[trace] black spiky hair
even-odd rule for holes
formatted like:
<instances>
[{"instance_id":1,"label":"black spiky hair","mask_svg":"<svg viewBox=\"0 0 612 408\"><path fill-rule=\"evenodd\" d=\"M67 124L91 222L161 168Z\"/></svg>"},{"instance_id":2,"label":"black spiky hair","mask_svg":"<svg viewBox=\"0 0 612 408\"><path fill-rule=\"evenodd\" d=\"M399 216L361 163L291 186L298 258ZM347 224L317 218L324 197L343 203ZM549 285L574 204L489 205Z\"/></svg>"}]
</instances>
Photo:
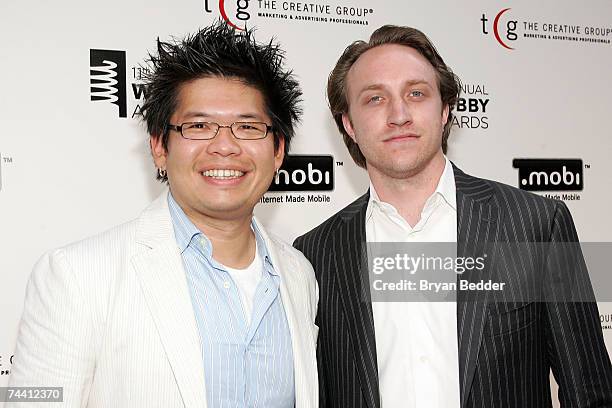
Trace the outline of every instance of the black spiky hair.
<instances>
[{"instance_id":1,"label":"black spiky hair","mask_svg":"<svg viewBox=\"0 0 612 408\"><path fill-rule=\"evenodd\" d=\"M285 152L289 152L290 144L295 132L294 127L300 119L302 112L300 105L302 92L293 72L284 68L285 54L273 38L269 43L259 43L254 40L252 28L239 31L231 27L220 19L212 25L184 38L170 42L157 41L157 55L149 54L147 73L144 78L147 91L141 110L141 115L147 126L148 133L153 137L162 137L162 144L167 150L168 142L168 124L177 106L177 97L181 85L196 79L215 76L227 78L235 78L257 89L261 92L274 129L274 147L278 147L279 139L283 137L285 144Z\"/></svg>"}]
</instances>

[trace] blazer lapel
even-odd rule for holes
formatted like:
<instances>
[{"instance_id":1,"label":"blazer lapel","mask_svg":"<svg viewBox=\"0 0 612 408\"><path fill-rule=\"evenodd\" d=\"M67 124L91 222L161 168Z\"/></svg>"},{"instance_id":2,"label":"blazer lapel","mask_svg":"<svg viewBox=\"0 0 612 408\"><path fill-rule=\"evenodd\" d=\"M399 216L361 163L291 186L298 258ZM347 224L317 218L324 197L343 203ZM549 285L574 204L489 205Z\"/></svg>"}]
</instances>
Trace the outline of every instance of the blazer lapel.
<instances>
[{"instance_id":1,"label":"blazer lapel","mask_svg":"<svg viewBox=\"0 0 612 408\"><path fill-rule=\"evenodd\" d=\"M498 234L501 224L497 208L491 201L494 191L490 185L484 180L467 175L454 166L457 200L457 257L475 257L482 256L485 250L490 249L490 245L498 240ZM486 298L468 299L464 293L458 291L457 300L457 325L459 360L459 370L461 407L465 407L468 399L476 368L483 330L486 320ZM488 275L488 263L485 261L485 270L476 274L465 273L457 278L471 281L477 281Z\"/></svg>"},{"instance_id":2,"label":"blazer lapel","mask_svg":"<svg viewBox=\"0 0 612 408\"><path fill-rule=\"evenodd\" d=\"M167 192L164 192L141 216L136 235L137 242L143 245L143 251L132 258L132 264L140 281L141 287L178 385L185 407L206 407L206 398L204 374L199 336L181 257L175 239L171 220L167 205Z\"/></svg>"},{"instance_id":3,"label":"blazer lapel","mask_svg":"<svg viewBox=\"0 0 612 408\"><path fill-rule=\"evenodd\" d=\"M306 325L299 317L311 312L299 309L309 304L308 295L297 278L299 265L293 259L278 252L275 244L271 241L262 225L255 219L258 229L264 240L273 266L280 276L280 293L288 324L291 337L294 365L296 408L305 408L318 407L318 384L315 349L315 340L311 330L311 324Z\"/></svg>"},{"instance_id":4,"label":"blazer lapel","mask_svg":"<svg viewBox=\"0 0 612 408\"><path fill-rule=\"evenodd\" d=\"M380 400L374 326L367 268L365 217L369 195L369 191L345 210L342 215L343 221L335 233L332 259L335 264L331 270L335 270L345 317L347 321L353 353L362 391L367 403L370 408L380 408Z\"/></svg>"}]
</instances>

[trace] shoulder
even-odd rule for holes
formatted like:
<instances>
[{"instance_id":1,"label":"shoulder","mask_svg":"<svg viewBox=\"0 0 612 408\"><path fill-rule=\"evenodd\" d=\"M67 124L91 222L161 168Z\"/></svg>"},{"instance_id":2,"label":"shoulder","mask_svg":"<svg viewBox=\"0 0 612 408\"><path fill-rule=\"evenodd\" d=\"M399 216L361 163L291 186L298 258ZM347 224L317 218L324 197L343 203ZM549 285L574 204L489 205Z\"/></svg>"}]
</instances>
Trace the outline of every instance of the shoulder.
<instances>
[{"instance_id":1,"label":"shoulder","mask_svg":"<svg viewBox=\"0 0 612 408\"><path fill-rule=\"evenodd\" d=\"M136 245L134 240L136 225L135 220L112 228L101 233L49 251L42 255L36 263L30 276L30 282L35 285L74 285L82 289L95 287L101 294L107 286L126 270L135 251Z\"/></svg>"},{"instance_id":2,"label":"shoulder","mask_svg":"<svg viewBox=\"0 0 612 408\"><path fill-rule=\"evenodd\" d=\"M311 264L301 252L294 248L286 242L273 234L267 234L267 243L273 248L267 248L274 253L273 265L275 269L285 283L288 295L300 304L304 305L305 310L309 311L310 322L314 322L317 312L317 308L319 296L319 290L314 270Z\"/></svg>"},{"instance_id":3,"label":"shoulder","mask_svg":"<svg viewBox=\"0 0 612 408\"><path fill-rule=\"evenodd\" d=\"M102 316L105 312L110 295L118 283L123 282L130 264L129 237L134 235L134 223L130 222L116 227L102 233L47 252L36 263L29 278L26 293L26 304L31 304L31 308L38 311L42 308L47 308L49 312L61 314L73 313L73 316Z\"/></svg>"},{"instance_id":4,"label":"shoulder","mask_svg":"<svg viewBox=\"0 0 612 408\"><path fill-rule=\"evenodd\" d=\"M78 241L69 244L52 251L57 254L60 254L68 259L75 261L80 259L89 260L97 259L102 260L113 255L117 255L132 248L135 243L135 236L138 220L136 219L111 228L105 231Z\"/></svg>"},{"instance_id":5,"label":"shoulder","mask_svg":"<svg viewBox=\"0 0 612 408\"><path fill-rule=\"evenodd\" d=\"M132 260L136 255L149 249L152 242L163 242L173 237L172 226L167 204L167 190L162 193L132 220L118 225L100 233L47 252L37 264L37 269L45 270L56 267L57 271L75 271L73 276L98 282L115 275L124 274L130 268Z\"/></svg>"},{"instance_id":6,"label":"shoulder","mask_svg":"<svg viewBox=\"0 0 612 408\"><path fill-rule=\"evenodd\" d=\"M314 279L314 273L311 264L301 252L279 237L273 234L268 234L268 242L271 243L279 261L286 264L287 261L297 267L298 273L303 274L310 278Z\"/></svg>"},{"instance_id":7,"label":"shoulder","mask_svg":"<svg viewBox=\"0 0 612 408\"><path fill-rule=\"evenodd\" d=\"M461 191L473 197L488 197L487 191L491 192L494 200L501 208L505 207L511 209L516 206L525 206L544 209L551 211L564 206L563 202L542 196L493 180L482 178L467 174L455 166L454 171L457 192ZM482 195L478 192L485 192Z\"/></svg>"},{"instance_id":8,"label":"shoulder","mask_svg":"<svg viewBox=\"0 0 612 408\"><path fill-rule=\"evenodd\" d=\"M274 267L286 281L294 283L287 286L289 288L293 288L299 292L308 294L310 301L311 309L313 310L312 319L316 313L316 306L318 299L318 285L316 279L314 270L311 264L302 253L280 238L272 234L267 234L268 242L272 247L271 249L276 256L273 260Z\"/></svg>"},{"instance_id":9,"label":"shoulder","mask_svg":"<svg viewBox=\"0 0 612 408\"><path fill-rule=\"evenodd\" d=\"M497 203L504 210L510 212L523 213L527 216L530 213L536 213L539 218L551 219L560 212L567 211L567 206L562 201L546 197L499 182L490 180L486 180L494 191Z\"/></svg>"},{"instance_id":10,"label":"shoulder","mask_svg":"<svg viewBox=\"0 0 612 408\"><path fill-rule=\"evenodd\" d=\"M496 181L467 175L459 170L455 173L457 192L479 196L473 193L474 190L488 190L490 194L483 195L483 197L490 197L489 203L496 207L506 221L515 227L520 225L524 228L537 231L543 235L538 239L545 239L549 232L558 224L573 224L572 217L565 203L559 200L546 197L530 192Z\"/></svg>"}]
</instances>

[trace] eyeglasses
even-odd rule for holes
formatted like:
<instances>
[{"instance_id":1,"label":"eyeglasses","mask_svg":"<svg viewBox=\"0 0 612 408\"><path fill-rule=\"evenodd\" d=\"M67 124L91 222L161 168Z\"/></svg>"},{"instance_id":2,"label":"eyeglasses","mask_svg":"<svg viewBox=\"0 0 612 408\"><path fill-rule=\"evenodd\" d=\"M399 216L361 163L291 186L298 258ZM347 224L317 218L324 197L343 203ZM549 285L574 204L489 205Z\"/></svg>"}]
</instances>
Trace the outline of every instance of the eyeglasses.
<instances>
[{"instance_id":1,"label":"eyeglasses","mask_svg":"<svg viewBox=\"0 0 612 408\"><path fill-rule=\"evenodd\" d=\"M235 122L228 126L224 126L214 122L187 122L180 125L167 124L168 129L180 132L183 138L191 140L209 140L215 138L221 128L229 128L234 137L241 140L256 140L265 138L269 130L273 130L273 127L262 122Z\"/></svg>"}]
</instances>

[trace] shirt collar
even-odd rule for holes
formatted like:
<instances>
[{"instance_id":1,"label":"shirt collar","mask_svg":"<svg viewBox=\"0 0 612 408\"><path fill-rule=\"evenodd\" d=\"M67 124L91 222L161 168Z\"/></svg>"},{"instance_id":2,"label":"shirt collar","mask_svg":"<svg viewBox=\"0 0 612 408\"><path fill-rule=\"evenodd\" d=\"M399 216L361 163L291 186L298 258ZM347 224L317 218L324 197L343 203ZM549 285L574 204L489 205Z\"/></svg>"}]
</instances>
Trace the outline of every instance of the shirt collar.
<instances>
[{"instance_id":1,"label":"shirt collar","mask_svg":"<svg viewBox=\"0 0 612 408\"><path fill-rule=\"evenodd\" d=\"M201 234L204 236L198 228L192 223L183 210L174 199L171 191L168 195L168 205L174 229L176 242L182 254L186 249L194 238Z\"/></svg>"},{"instance_id":2,"label":"shirt collar","mask_svg":"<svg viewBox=\"0 0 612 408\"><path fill-rule=\"evenodd\" d=\"M450 205L456 212L456 187L454 173L452 165L449 159L445 155L445 167L434 194L438 193L442 196L449 206Z\"/></svg>"},{"instance_id":3,"label":"shirt collar","mask_svg":"<svg viewBox=\"0 0 612 408\"><path fill-rule=\"evenodd\" d=\"M209 239L195 226L175 200L170 192L168 195L168 203L175 234L175 238L180 251L184 253L194 239L199 238L202 242L203 249L206 257L212 260L212 245ZM268 271L274 275L279 275L275 270L265 242L257 224L251 219L251 226L255 235L257 246L258 255L263 260L265 265L269 265Z\"/></svg>"},{"instance_id":4,"label":"shirt collar","mask_svg":"<svg viewBox=\"0 0 612 408\"><path fill-rule=\"evenodd\" d=\"M272 259L268 252L266 244L262 234L254 220L251 221L251 226L254 232L256 238L257 246L257 250L260 257L264 261L264 265L268 265L269 266L268 270L270 274L278 276L279 275L275 269L273 264Z\"/></svg>"},{"instance_id":5,"label":"shirt collar","mask_svg":"<svg viewBox=\"0 0 612 408\"><path fill-rule=\"evenodd\" d=\"M443 198L446 203L454 210L456 211L456 188L453 168L449 159L445 155L445 166L442 174L434 191L427 201L429 202L437 195ZM395 208L388 203L381 201L371 181L370 182L370 196L366 212L366 219L367 221L371 216L375 205L383 211L395 211Z\"/></svg>"}]
</instances>

